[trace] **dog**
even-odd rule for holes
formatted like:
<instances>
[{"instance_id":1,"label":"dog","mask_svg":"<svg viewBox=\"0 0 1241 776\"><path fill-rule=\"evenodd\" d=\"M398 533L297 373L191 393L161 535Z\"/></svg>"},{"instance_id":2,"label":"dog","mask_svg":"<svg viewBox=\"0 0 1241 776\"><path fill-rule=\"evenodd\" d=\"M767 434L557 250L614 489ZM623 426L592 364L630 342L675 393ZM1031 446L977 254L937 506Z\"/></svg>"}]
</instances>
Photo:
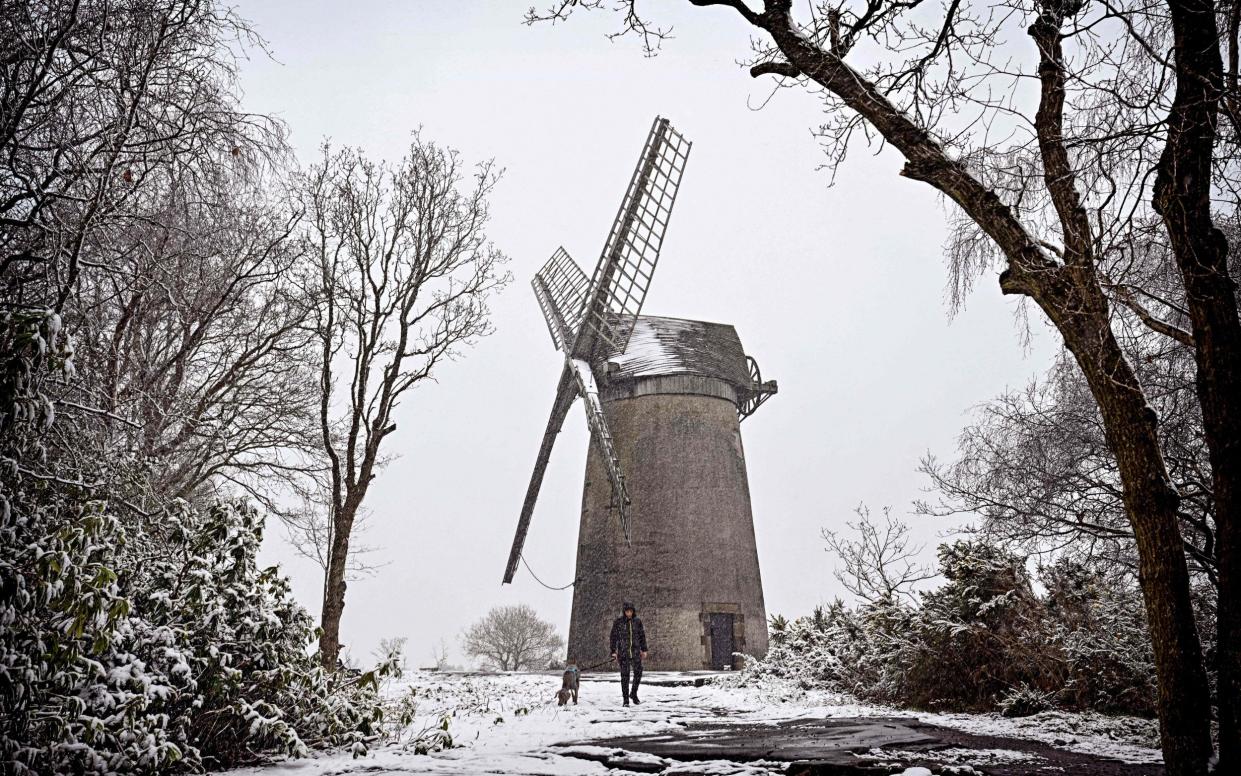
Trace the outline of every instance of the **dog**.
<instances>
[{"instance_id":1,"label":"dog","mask_svg":"<svg viewBox=\"0 0 1241 776\"><path fill-rule=\"evenodd\" d=\"M574 660L570 659L562 676L562 687L556 694L559 706L565 706L571 698L575 706L578 702L578 695L580 679L580 672L576 665Z\"/></svg>"}]
</instances>

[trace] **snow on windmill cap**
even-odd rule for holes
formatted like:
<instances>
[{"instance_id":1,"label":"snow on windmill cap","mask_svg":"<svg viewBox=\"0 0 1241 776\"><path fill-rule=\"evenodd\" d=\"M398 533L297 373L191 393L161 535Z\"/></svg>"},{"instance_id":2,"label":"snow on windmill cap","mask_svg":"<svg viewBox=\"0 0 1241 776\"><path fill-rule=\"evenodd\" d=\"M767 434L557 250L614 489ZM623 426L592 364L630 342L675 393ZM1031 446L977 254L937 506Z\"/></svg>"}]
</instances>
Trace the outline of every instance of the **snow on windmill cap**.
<instances>
[{"instance_id":1,"label":"snow on windmill cap","mask_svg":"<svg viewBox=\"0 0 1241 776\"><path fill-rule=\"evenodd\" d=\"M606 401L651 393L686 393L715 396L728 400L741 407L756 394L770 394L776 391L776 382L763 383L758 375L757 364L746 355L733 325L693 320L643 315L638 317L624 353L608 352L603 355L607 366L602 395ZM669 377L692 378L680 380L650 380Z\"/></svg>"}]
</instances>

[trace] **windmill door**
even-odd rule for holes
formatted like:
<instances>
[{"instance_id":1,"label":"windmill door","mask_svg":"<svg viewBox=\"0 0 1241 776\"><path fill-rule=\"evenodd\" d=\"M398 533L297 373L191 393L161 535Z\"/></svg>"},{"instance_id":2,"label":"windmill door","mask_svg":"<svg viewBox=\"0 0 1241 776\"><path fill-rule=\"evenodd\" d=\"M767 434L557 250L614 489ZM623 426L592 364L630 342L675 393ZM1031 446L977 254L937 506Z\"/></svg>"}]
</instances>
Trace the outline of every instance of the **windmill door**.
<instances>
[{"instance_id":1,"label":"windmill door","mask_svg":"<svg viewBox=\"0 0 1241 776\"><path fill-rule=\"evenodd\" d=\"M710 622L711 668L716 669L733 668L733 654L735 650L734 635L734 613L710 613Z\"/></svg>"}]
</instances>

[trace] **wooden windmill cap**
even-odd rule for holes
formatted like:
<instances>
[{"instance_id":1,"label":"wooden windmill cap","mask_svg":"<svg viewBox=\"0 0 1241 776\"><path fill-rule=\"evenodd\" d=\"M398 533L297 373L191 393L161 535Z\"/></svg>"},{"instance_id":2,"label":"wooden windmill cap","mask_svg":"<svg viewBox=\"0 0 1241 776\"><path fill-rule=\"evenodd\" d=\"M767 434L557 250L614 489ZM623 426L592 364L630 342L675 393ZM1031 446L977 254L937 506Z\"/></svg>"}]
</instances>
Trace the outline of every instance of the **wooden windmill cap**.
<instances>
[{"instance_id":1,"label":"wooden windmill cap","mask_svg":"<svg viewBox=\"0 0 1241 776\"><path fill-rule=\"evenodd\" d=\"M638 317L624 353L605 352L595 370L601 379L604 400L627 398L650 393L686 393L716 396L740 405L751 392L751 374L746 355L733 325L693 320L644 315Z\"/></svg>"}]
</instances>

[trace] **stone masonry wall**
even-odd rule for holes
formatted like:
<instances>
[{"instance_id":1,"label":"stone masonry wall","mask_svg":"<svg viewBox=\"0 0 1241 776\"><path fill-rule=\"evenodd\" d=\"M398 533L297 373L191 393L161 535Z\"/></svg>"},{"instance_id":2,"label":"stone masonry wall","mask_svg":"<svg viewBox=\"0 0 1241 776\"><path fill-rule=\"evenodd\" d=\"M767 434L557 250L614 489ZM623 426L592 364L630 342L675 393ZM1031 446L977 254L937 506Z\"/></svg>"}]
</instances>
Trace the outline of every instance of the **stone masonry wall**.
<instances>
[{"instance_id":1,"label":"stone masonry wall","mask_svg":"<svg viewBox=\"0 0 1241 776\"><path fill-rule=\"evenodd\" d=\"M612 621L620 614L622 601L633 600L645 625L650 651L645 666L652 670L696 670L709 667L710 645L706 628L710 611L733 613L736 651L763 656L767 649L766 619L745 462L735 404L727 400L703 395L656 394L616 399L604 403L633 501L630 508L632 546L626 546L616 510L608 508L612 489L593 445L588 455L579 538L577 573L569 638L569 653L582 667L607 660L607 639Z\"/></svg>"}]
</instances>

